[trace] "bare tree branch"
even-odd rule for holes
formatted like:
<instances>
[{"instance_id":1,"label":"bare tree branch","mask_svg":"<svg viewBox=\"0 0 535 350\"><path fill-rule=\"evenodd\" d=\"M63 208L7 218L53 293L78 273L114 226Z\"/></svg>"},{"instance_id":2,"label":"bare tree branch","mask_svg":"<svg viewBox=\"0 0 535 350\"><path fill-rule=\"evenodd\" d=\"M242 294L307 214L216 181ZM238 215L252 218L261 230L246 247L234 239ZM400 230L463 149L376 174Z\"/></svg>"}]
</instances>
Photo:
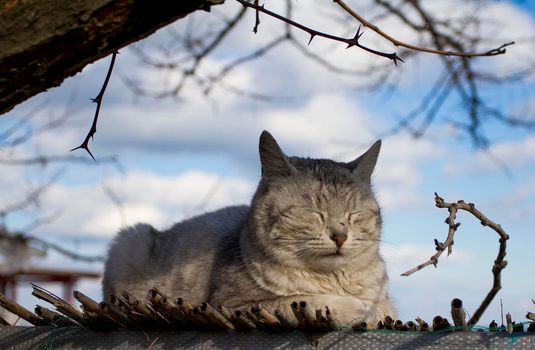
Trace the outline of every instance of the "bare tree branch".
<instances>
[{"instance_id":1,"label":"bare tree branch","mask_svg":"<svg viewBox=\"0 0 535 350\"><path fill-rule=\"evenodd\" d=\"M3 229L0 229L0 240L8 240L13 241L18 244L22 243L26 245L35 244L41 247L46 251L51 250L58 252L58 253L74 260L89 262L101 262L105 260L104 256L100 256L96 255L95 256L82 254L77 253L64 248L57 244L49 242L40 238L23 233L19 232L9 233Z\"/></svg>"},{"instance_id":2,"label":"bare tree branch","mask_svg":"<svg viewBox=\"0 0 535 350\"><path fill-rule=\"evenodd\" d=\"M173 70L180 69L182 74L178 82L172 89L154 93L141 88L126 76L120 76L126 84L138 94L144 96L156 98L173 97L177 97L180 93L189 79L195 78L198 73L199 66L206 57L221 44L231 31L239 22L245 13L245 8L242 8L233 18L227 21L222 29L205 45L202 48L199 52L195 52L190 45L186 45L186 49L193 54L186 60L182 60L178 62L164 63L155 63L143 56L145 62L156 68L161 68L169 70ZM189 67L183 67L189 60L193 61ZM139 55L143 55L141 50L134 51ZM184 42L190 42L186 38Z\"/></svg>"},{"instance_id":3,"label":"bare tree branch","mask_svg":"<svg viewBox=\"0 0 535 350\"><path fill-rule=\"evenodd\" d=\"M327 39L344 43L348 45L347 48L354 46L369 52L375 55L387 58L393 61L396 66L398 61L405 62L395 53L385 53L365 46L359 43L359 39L363 34L359 26L355 35L353 38L344 38L326 33L318 31L303 25L269 10L265 9L265 7L256 5L245 0L236 0L245 7L249 7L266 14L299 29L306 32L310 35L309 44L316 36L323 37Z\"/></svg>"},{"instance_id":4,"label":"bare tree branch","mask_svg":"<svg viewBox=\"0 0 535 350\"><path fill-rule=\"evenodd\" d=\"M270 50L284 42L288 39L287 35L283 35L276 38L264 46L245 56L239 58L233 61L226 65L215 75L208 78L208 85L205 90L205 94L209 94L213 88L215 84L224 79L225 76L240 65L256 59L266 54Z\"/></svg>"},{"instance_id":5,"label":"bare tree branch","mask_svg":"<svg viewBox=\"0 0 535 350\"><path fill-rule=\"evenodd\" d=\"M98 158L93 161L87 159L86 157L70 155L40 155L42 156L37 156L25 158L11 158L13 157L0 158L0 164L5 165L13 166L17 166L40 165L44 167L52 163L76 163L83 164L106 163L117 163L118 161L117 156L110 156L102 157Z\"/></svg>"},{"instance_id":6,"label":"bare tree branch","mask_svg":"<svg viewBox=\"0 0 535 350\"><path fill-rule=\"evenodd\" d=\"M514 44L514 42L508 42L496 48L483 52L469 52L447 51L428 48L412 45L398 40L381 30L375 25L369 22L350 7L342 0L332 0L353 17L363 24L362 25L371 29L375 32L395 45L407 48L412 50L435 54L449 56L456 56L472 58L472 57L493 56L507 53L506 52L506 47ZM380 0L375 1L388 8L394 13L393 9L388 2ZM418 1L412 0L409 1L416 3Z\"/></svg>"},{"instance_id":7,"label":"bare tree branch","mask_svg":"<svg viewBox=\"0 0 535 350\"><path fill-rule=\"evenodd\" d=\"M469 212L479 220L483 226L487 226L494 230L499 236L499 248L497 256L492 269L493 277L493 285L481 304L471 317L467 324L471 326L476 324L497 293L501 288L501 272L507 265L507 261L504 260L506 253L506 242L510 236L504 231L500 225L487 218L483 213L476 209L473 203L466 203L461 200L455 203L450 203L446 202L435 192L435 199L436 207L441 208L447 208L449 212L449 216L447 217L445 223L449 226L447 238L444 242L440 242L435 238L435 248L437 251L429 260L405 272L400 276L408 276L430 265L437 266L438 260L444 250L448 250L448 255L451 254L454 241L454 234L461 223L455 223L456 215L459 209Z\"/></svg>"},{"instance_id":8,"label":"bare tree branch","mask_svg":"<svg viewBox=\"0 0 535 350\"><path fill-rule=\"evenodd\" d=\"M38 206L40 197L45 192L58 180L62 173L61 171L58 171L45 182L30 192L26 194L25 198L23 199L8 205L5 205L0 211L0 218L4 219L3 218L10 213L22 210L32 205Z\"/></svg>"},{"instance_id":9,"label":"bare tree branch","mask_svg":"<svg viewBox=\"0 0 535 350\"><path fill-rule=\"evenodd\" d=\"M95 158L89 149L89 140L94 137L97 130L97 125L98 119L103 97L112 74L113 69L116 57L118 53L117 51L112 53L112 55L108 71L106 75L105 79L100 91L96 97L91 100L97 104L96 109L91 127L84 140L81 145L74 148L70 150L71 152L78 149L82 149L86 150L89 155L95 160Z\"/></svg>"},{"instance_id":10,"label":"bare tree branch","mask_svg":"<svg viewBox=\"0 0 535 350\"><path fill-rule=\"evenodd\" d=\"M532 112L524 114L507 112L488 99L487 91L509 84L521 84L530 80L535 73L535 64L527 58L523 68L514 68L508 72L493 70L470 58L504 54L510 41L490 35L485 36L472 29L483 23L490 24L490 19L483 20L478 11L484 14L484 7L477 8L453 20L440 18L416 0L406 0L395 2L387 0L374 0L366 10L370 14L368 19L349 7L345 0L336 1L337 10L330 20L352 24L355 18L373 30L379 30L378 34L398 46L398 55L406 59L423 52L438 54L443 67L438 89L430 83L426 95L420 104L407 113L407 107L399 114L400 120L384 134L391 134L404 130L414 137L423 137L434 123L443 122L457 129L471 141L474 147L485 149L491 141L492 134L487 136L485 125L490 121L495 120L508 127L535 128L535 118L531 117ZM331 72L339 75L346 79L351 76L364 77L368 79L358 79L353 88L374 92L383 89L385 96L405 93L398 87L407 68L393 66L379 60L355 67L342 65L315 51L297 39L297 30L304 30L312 39L318 35L315 30L293 20L292 1L286 0L286 12L282 14L275 13L253 0L237 0L243 7L239 15L228 19L222 13L212 18L225 18L219 29L207 25L204 18L202 28L198 21L194 27L194 17L190 17L186 30L179 33L170 28L169 33L181 46L177 49L162 48L163 59L146 54L137 46L135 52L141 60L156 69L161 69L170 73L166 77L179 75L171 87L152 90L138 84L134 78L121 73L121 78L136 95L157 98L180 98L179 94L191 82L208 98L216 88L231 85L232 89L224 89L229 92L263 101L274 100L257 89L240 88L225 81L238 66L247 64L274 50L287 49L281 44L288 42L306 57ZM210 71L215 66L200 64L221 44L228 34L243 18L243 13L246 9L255 11L255 28L260 20L256 15L262 12L281 21L286 30L258 48L224 62L221 68ZM416 45L408 44L379 29L379 22L392 19L401 21L400 28L412 30L416 39L421 41ZM351 46L361 33L359 29L357 38L343 38L352 34L341 35L344 43ZM446 109L461 106L464 113L460 114L445 113ZM525 44L532 38L519 34L520 42ZM487 50L477 49L483 44L488 46L497 45L495 49ZM458 56L454 61L451 56ZM501 23L495 22L497 28ZM216 37L216 43L211 42Z\"/></svg>"},{"instance_id":11,"label":"bare tree branch","mask_svg":"<svg viewBox=\"0 0 535 350\"><path fill-rule=\"evenodd\" d=\"M29 241L27 242L32 242L37 244L41 246L47 250L52 250L71 259L80 261L89 262L104 262L106 257L99 255L89 255L77 253L64 248L60 245L53 243L47 241L33 236L25 235L23 237Z\"/></svg>"}]
</instances>

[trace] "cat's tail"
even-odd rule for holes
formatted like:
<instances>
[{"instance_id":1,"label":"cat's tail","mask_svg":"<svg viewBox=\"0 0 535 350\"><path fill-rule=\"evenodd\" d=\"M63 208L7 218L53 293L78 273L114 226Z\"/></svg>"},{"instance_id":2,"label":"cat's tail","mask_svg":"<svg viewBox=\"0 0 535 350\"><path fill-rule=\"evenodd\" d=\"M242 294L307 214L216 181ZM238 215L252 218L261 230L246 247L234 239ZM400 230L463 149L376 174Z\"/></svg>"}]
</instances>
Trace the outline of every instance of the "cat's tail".
<instances>
[{"instance_id":1,"label":"cat's tail","mask_svg":"<svg viewBox=\"0 0 535 350\"><path fill-rule=\"evenodd\" d=\"M146 224L138 224L121 229L110 245L105 266L105 270L103 278L103 295L105 301L109 301L111 293L116 295L124 291L128 291L140 278L142 274L150 273L151 260L156 242L156 237L159 232L150 225Z\"/></svg>"}]
</instances>

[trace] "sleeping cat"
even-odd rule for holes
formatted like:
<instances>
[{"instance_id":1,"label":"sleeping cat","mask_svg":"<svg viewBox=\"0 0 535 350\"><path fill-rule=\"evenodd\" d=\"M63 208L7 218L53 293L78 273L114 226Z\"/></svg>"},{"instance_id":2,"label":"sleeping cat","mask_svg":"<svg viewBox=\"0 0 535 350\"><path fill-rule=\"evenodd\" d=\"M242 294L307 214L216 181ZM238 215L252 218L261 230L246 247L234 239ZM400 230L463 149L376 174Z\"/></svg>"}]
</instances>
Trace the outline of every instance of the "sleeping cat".
<instances>
[{"instance_id":1,"label":"sleeping cat","mask_svg":"<svg viewBox=\"0 0 535 350\"><path fill-rule=\"evenodd\" d=\"M313 311L328 306L337 321L344 324L366 321L372 327L387 314L395 318L395 312L387 293L387 276L384 263L379 253L381 221L380 209L374 197L370 180L382 144L378 140L368 151L352 162L344 163L321 159L287 157L269 132L261 133L259 146L262 177L250 206L238 206L228 207L178 223L162 233L145 223L123 229L111 244L103 278L103 296L108 302L111 295L126 291L139 300L145 300L149 289L155 287L169 296L185 298L194 304L207 301L214 305L224 304L227 308L240 309L259 303L271 312L278 308L289 320L294 318L289 304L295 301L306 301Z\"/></svg>"}]
</instances>

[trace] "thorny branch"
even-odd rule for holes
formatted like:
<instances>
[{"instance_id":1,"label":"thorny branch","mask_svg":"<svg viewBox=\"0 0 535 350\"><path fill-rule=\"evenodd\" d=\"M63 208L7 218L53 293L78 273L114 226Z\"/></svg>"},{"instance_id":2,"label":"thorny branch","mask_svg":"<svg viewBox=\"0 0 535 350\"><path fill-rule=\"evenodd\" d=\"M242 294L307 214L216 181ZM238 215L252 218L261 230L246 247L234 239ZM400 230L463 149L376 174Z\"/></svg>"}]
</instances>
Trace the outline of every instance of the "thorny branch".
<instances>
[{"instance_id":1,"label":"thorny branch","mask_svg":"<svg viewBox=\"0 0 535 350\"><path fill-rule=\"evenodd\" d=\"M258 32L258 28L260 24L259 10L257 9L255 12L255 25L253 29L253 32L256 34ZM257 6L259 5L259 0L254 0L254 5Z\"/></svg>"},{"instance_id":2,"label":"thorny branch","mask_svg":"<svg viewBox=\"0 0 535 350\"><path fill-rule=\"evenodd\" d=\"M292 26L307 32L310 36L309 45L316 36L344 43L348 45L347 48L354 46L358 47L373 54L390 59L396 66L398 61L405 62L395 53L387 53L369 48L359 43L359 39L363 34L359 25L359 27L355 35L353 38L344 38L326 33L315 30L303 25L288 18L266 9L264 6L260 6L254 3L251 3L245 0L236 0L245 7L249 7L261 12L286 23Z\"/></svg>"},{"instance_id":3,"label":"thorny branch","mask_svg":"<svg viewBox=\"0 0 535 350\"><path fill-rule=\"evenodd\" d=\"M112 55L111 60L108 71L101 89L97 96L91 100L97 104L91 127L84 140L82 144L70 150L71 152L78 149L85 149L94 161L95 159L89 148L89 140L94 137L97 130L97 125L98 119L103 97L111 76L113 69L116 57L119 52L113 52Z\"/></svg>"},{"instance_id":4,"label":"thorny branch","mask_svg":"<svg viewBox=\"0 0 535 350\"><path fill-rule=\"evenodd\" d=\"M452 251L452 247L454 243L454 234L461 223L455 223L456 215L459 209L469 212L479 220L483 226L487 226L494 230L499 236L499 248L497 256L492 269L493 277L493 284L490 290L478 308L467 323L470 326L476 324L497 293L501 288L501 272L507 265L507 261L504 260L506 253L506 242L510 236L504 231L500 225L489 219L477 209L473 203L466 203L461 200L455 203L450 203L446 202L435 192L435 205L439 208L448 208L449 214L444 223L448 224L448 234L445 242L440 242L436 239L434 239L436 252L429 260L402 274L402 276L408 276L430 265L437 266L438 260L443 251L447 249L449 255Z\"/></svg>"},{"instance_id":5,"label":"thorny branch","mask_svg":"<svg viewBox=\"0 0 535 350\"><path fill-rule=\"evenodd\" d=\"M171 96L178 96L186 84L189 79L197 78L197 82L200 84L202 80L197 77L199 68L203 60L221 44L231 31L239 22L246 12L244 7L231 19L227 21L222 29L198 52L191 46L191 42L196 40L184 39L185 45L184 50L193 54L187 58L193 61L189 67L183 68L183 60L176 62L168 62L162 63L145 56L141 51L133 47L139 56L141 56L144 62L158 69L165 69L171 71L180 69L182 74L177 84L171 90L158 93L150 93L137 85L126 75L122 76L123 81L138 94L156 98L161 98ZM221 80L224 74L217 79Z\"/></svg>"},{"instance_id":6,"label":"thorny branch","mask_svg":"<svg viewBox=\"0 0 535 350\"><path fill-rule=\"evenodd\" d=\"M369 28L396 46L404 47L411 50L447 56L456 56L472 58L472 57L493 56L507 53L506 52L506 47L514 44L514 42L508 42L496 48L483 52L462 52L450 50L451 51L440 50L413 45L401 41L384 32L375 25L367 20L344 2L343 0L332 0L336 3L349 14L360 22L364 26ZM388 2L381 0L375 0L382 5L390 7L392 12L393 9ZM417 1L411 0L412 3Z\"/></svg>"},{"instance_id":7,"label":"thorny branch","mask_svg":"<svg viewBox=\"0 0 535 350\"><path fill-rule=\"evenodd\" d=\"M385 134L391 134L407 130L412 137L422 137L432 124L441 121L462 132L459 136L467 135L475 147L485 149L490 142L484 127L488 123L498 122L508 127L535 128L535 122L530 111L505 111L498 101L489 99L487 92L499 88L509 88L531 79L535 72L535 63L528 57L522 61L522 67L513 68L509 71L489 69L473 57L502 55L512 41L490 35L485 36L478 33L478 28L489 21L480 17L478 13L484 13L484 8L468 8L467 12L454 20L434 13L416 0L391 1L387 0L373 0L369 7L356 11L348 7L349 1L341 0L334 4L344 11L338 11L333 20L344 23L351 23L356 19L399 48L397 54L405 60L423 52L438 54L443 68L438 85L428 84L425 100L416 108L404 108L399 114L400 121ZM307 58L329 71L344 78L350 76L367 78L350 81L356 89L374 92L384 91L382 98L386 99L395 95L403 98L404 91L398 88L408 66L395 68L386 61L378 60L358 66L344 66L338 62L331 61L327 55L319 53L300 41L294 31L302 30L283 20L284 30L269 42L249 52L233 52L234 56L220 67L202 64L216 49L220 49L232 30L237 28L246 10L253 10L255 14L254 29L259 30L260 19L258 14L265 9L259 0L237 0L242 6L237 16L228 18L224 13L213 13L210 18L224 21L217 27L205 25L208 19L202 19L203 26L192 24L196 16L188 18L186 31L176 32L172 26L168 28L169 35L174 42L164 48L156 46L162 53L161 57L155 56L150 57L138 46L132 48L142 61L153 68L168 71L167 77L173 76L171 86L153 90L136 83L134 79L118 71L120 77L135 95L156 98L178 98L185 85L190 82L199 87L199 91L209 97L218 86L221 90L261 101L270 102L280 100L280 96L264 94L256 87L241 87L226 80L236 68L254 61L277 49L295 48ZM400 21L400 30L410 30L421 43L414 45L402 41L379 29L381 23L390 20ZM278 15L294 23L291 0L286 0L286 12ZM462 114L445 113L445 109L459 104L463 110ZM525 45L535 39L518 35L515 41L519 45ZM496 47L490 50L477 49L483 44ZM365 11L368 18L361 16ZM176 72L180 74L175 81Z\"/></svg>"},{"instance_id":8,"label":"thorny branch","mask_svg":"<svg viewBox=\"0 0 535 350\"><path fill-rule=\"evenodd\" d=\"M518 72L507 74L498 78L498 74L489 73L483 74L474 67L474 63L470 58L472 54L460 55L460 61L451 61L447 55L440 55L448 78L443 80L446 84L440 89L431 88L428 95L422 102L422 107L403 117L397 127L388 133L408 130L415 138L423 135L427 128L436 118L448 98L451 100L451 92L456 92L466 113L467 122L461 122L450 119L445 120L456 128L462 130L468 134L475 147L486 148L489 142L483 131L482 124L490 117L508 126L531 128L535 127L535 122L508 115L492 107L481 95L483 83L490 85L498 85L507 83L517 76ZM480 42L484 38L470 39L468 33L455 31L451 24L443 23L442 27L450 30L454 34L448 34L439 28L437 21L416 0L408 0L404 2L410 5L420 17L422 24L418 24L408 18L404 12L392 6L388 1L380 0L374 0L377 4L383 7L416 32L423 32L429 34L433 44L438 51L447 52L446 47L450 47L459 52L465 52L465 46ZM493 55L503 53L508 43L487 52ZM411 126L421 115L423 119L421 126L415 129ZM523 77L528 73L522 68ZM435 103L423 103L427 101L435 100Z\"/></svg>"}]
</instances>

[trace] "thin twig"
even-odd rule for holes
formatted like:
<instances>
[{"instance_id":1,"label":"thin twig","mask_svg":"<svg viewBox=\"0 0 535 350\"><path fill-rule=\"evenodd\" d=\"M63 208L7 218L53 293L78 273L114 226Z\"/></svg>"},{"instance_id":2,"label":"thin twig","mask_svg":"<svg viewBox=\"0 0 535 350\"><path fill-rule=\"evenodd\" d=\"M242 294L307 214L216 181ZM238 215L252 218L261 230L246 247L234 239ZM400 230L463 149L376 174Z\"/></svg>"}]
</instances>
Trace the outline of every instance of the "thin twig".
<instances>
[{"instance_id":1,"label":"thin twig","mask_svg":"<svg viewBox=\"0 0 535 350\"><path fill-rule=\"evenodd\" d=\"M0 208L0 216L6 216L6 215L14 212L23 210L33 205L38 207L39 202L42 195L52 187L52 185L58 181L62 174L62 171L57 171L44 183L27 194L25 198L19 201Z\"/></svg>"},{"instance_id":2,"label":"thin twig","mask_svg":"<svg viewBox=\"0 0 535 350\"><path fill-rule=\"evenodd\" d=\"M368 21L350 7L342 0L332 0L336 3L349 14L360 22L361 22L363 26L368 27L379 35L386 39L396 46L404 47L412 50L447 56L455 56L473 58L471 57L491 56L506 54L506 47L514 44L514 42L508 42L496 48L483 52L469 52L447 51L421 47L400 41L379 29L376 25Z\"/></svg>"},{"instance_id":3,"label":"thin twig","mask_svg":"<svg viewBox=\"0 0 535 350\"><path fill-rule=\"evenodd\" d=\"M27 235L24 235L24 238L31 242L34 242L40 245L44 248L48 250L48 249L56 251L56 252L74 260L89 262L105 262L105 256L99 255L87 255L76 253L62 247L62 246L43 240L39 238Z\"/></svg>"},{"instance_id":4,"label":"thin twig","mask_svg":"<svg viewBox=\"0 0 535 350\"><path fill-rule=\"evenodd\" d=\"M32 295L51 304L55 306L57 310L66 316L76 321L81 324L85 324L84 320L84 316L79 309L68 303L64 300L45 289L35 284L31 283L32 289L33 287Z\"/></svg>"},{"instance_id":5,"label":"thin twig","mask_svg":"<svg viewBox=\"0 0 535 350\"><path fill-rule=\"evenodd\" d=\"M255 17L255 25L253 29L253 31L256 35L257 34L260 23L259 10L256 10ZM254 0L254 4L257 6L259 6L259 0Z\"/></svg>"},{"instance_id":6,"label":"thin twig","mask_svg":"<svg viewBox=\"0 0 535 350\"><path fill-rule=\"evenodd\" d=\"M258 49L227 64L215 75L211 76L207 79L207 86L204 90L205 95L209 95L214 87L215 84L220 82L233 70L237 68L241 65L248 62L255 60L264 55L269 51L282 43L287 41L289 39L285 34L276 38L272 41Z\"/></svg>"},{"instance_id":7,"label":"thin twig","mask_svg":"<svg viewBox=\"0 0 535 350\"><path fill-rule=\"evenodd\" d=\"M49 322L39 317L35 314L0 293L0 306L4 308L10 312L20 317L30 323L36 326L47 325Z\"/></svg>"},{"instance_id":8,"label":"thin twig","mask_svg":"<svg viewBox=\"0 0 535 350\"><path fill-rule=\"evenodd\" d=\"M373 54L390 59L396 66L398 61L405 62L395 53L387 53L372 49L359 43L359 39L363 34L359 25L359 27L355 35L353 38L344 38L318 31L310 28L294 21L288 18L266 9L264 6L259 6L244 0L236 0L245 7L249 7L266 14L270 16L308 33L310 35L309 44L317 36L347 44L347 48L354 46L358 47Z\"/></svg>"},{"instance_id":9,"label":"thin twig","mask_svg":"<svg viewBox=\"0 0 535 350\"><path fill-rule=\"evenodd\" d=\"M117 51L112 53L112 56L108 71L101 89L97 96L91 100L97 105L93 119L93 121L90 129L81 145L70 150L71 152L78 149L82 149L86 150L91 157L95 160L95 158L91 152L89 148L89 140L94 137L97 130L96 126L97 126L98 119L103 97L111 76L113 69L116 57L118 53Z\"/></svg>"},{"instance_id":10,"label":"thin twig","mask_svg":"<svg viewBox=\"0 0 535 350\"><path fill-rule=\"evenodd\" d=\"M493 275L493 285L488 293L478 308L467 323L470 327L477 322L497 293L501 288L501 272L506 266L508 262L504 260L506 253L506 242L510 236L504 231L500 225L487 218L486 216L476 209L473 203L466 203L461 200L455 203L447 203L435 192L435 203L437 208L447 208L450 214L445 222L449 226L447 239L442 243L435 239L435 243L437 252L428 260L412 269L405 272L401 276L408 276L420 270L429 265L437 266L438 259L444 250L448 249L448 256L451 252L454 241L454 234L461 223L455 223L457 210L460 209L469 212L479 220L483 226L487 226L494 230L499 236L499 248L497 256L492 269Z\"/></svg>"},{"instance_id":11,"label":"thin twig","mask_svg":"<svg viewBox=\"0 0 535 350\"><path fill-rule=\"evenodd\" d=\"M506 315L507 331L509 334L513 333L513 330L512 317L510 313L507 313Z\"/></svg>"},{"instance_id":12,"label":"thin twig","mask_svg":"<svg viewBox=\"0 0 535 350\"><path fill-rule=\"evenodd\" d=\"M80 156L68 155L40 155L32 157L24 158L0 158L0 164L5 165L16 166L20 166L39 165L44 167L52 163L68 163L91 164L96 164L85 157ZM113 156L108 156L99 158L97 162L100 163L117 163L118 161L117 157L112 155Z\"/></svg>"}]
</instances>

